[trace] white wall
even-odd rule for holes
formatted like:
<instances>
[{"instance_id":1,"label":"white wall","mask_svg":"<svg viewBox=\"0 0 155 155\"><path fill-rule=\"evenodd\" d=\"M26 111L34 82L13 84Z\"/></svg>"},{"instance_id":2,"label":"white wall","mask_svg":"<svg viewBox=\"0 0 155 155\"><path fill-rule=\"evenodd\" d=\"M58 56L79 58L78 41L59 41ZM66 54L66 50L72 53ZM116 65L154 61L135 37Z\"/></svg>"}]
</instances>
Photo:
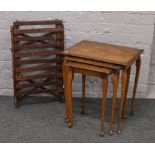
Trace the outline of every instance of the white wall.
<instances>
[{"instance_id":1,"label":"white wall","mask_svg":"<svg viewBox=\"0 0 155 155\"><path fill-rule=\"evenodd\" d=\"M145 50L142 56L142 64L138 90L137 97L145 97L149 96L148 91L154 89L151 92L154 92L155 88L153 89L153 85L155 85L155 78L152 78L151 84L149 79L150 65L154 66L151 72L154 72L155 64L151 63L151 55L153 56L155 62L154 50L155 48L152 48L154 25L155 12L0 12L0 95L13 95L12 75L11 54L10 50L11 46L10 37L10 27L13 21L18 20L43 20L51 18L52 19L61 19L64 21L65 31L65 46L66 48L84 39L95 40L101 42L111 43L121 45L133 47L142 48ZM101 84L99 79L95 78L87 77L87 96L92 97L101 97ZM74 85L73 83L74 96L79 96L81 93L81 76L76 74L75 78ZM133 66L132 68L130 84L128 97L130 97L132 92L135 72L135 67ZM111 78L109 78L109 83L108 94L109 98L112 94ZM120 86L118 95L120 95ZM151 96L155 97L155 95Z\"/></svg>"}]
</instances>

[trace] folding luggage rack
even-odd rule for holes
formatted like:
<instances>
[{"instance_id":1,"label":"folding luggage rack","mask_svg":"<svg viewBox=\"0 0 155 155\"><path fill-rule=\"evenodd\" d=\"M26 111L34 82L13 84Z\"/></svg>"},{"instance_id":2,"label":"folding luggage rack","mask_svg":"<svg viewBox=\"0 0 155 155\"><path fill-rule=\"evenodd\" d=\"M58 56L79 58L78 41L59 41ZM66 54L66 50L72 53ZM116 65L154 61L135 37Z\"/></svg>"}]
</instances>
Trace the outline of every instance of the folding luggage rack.
<instances>
[{"instance_id":1,"label":"folding luggage rack","mask_svg":"<svg viewBox=\"0 0 155 155\"><path fill-rule=\"evenodd\" d=\"M18 21L14 22L11 28L12 52L13 73L14 93L14 102L16 107L18 107L20 102L23 97L28 95L35 94L49 93L61 99L63 98L63 90L62 67L63 57L62 53L64 49L64 30L63 21L59 20L46 20L44 21Z\"/></svg>"}]
</instances>

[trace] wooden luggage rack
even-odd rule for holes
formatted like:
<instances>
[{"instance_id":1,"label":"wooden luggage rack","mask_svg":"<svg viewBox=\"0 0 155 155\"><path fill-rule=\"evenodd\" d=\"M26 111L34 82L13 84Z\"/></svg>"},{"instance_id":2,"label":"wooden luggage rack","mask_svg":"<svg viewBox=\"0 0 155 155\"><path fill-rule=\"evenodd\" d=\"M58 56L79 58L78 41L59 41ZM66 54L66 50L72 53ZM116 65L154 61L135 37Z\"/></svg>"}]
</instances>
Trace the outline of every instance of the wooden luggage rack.
<instances>
[{"instance_id":1,"label":"wooden luggage rack","mask_svg":"<svg viewBox=\"0 0 155 155\"><path fill-rule=\"evenodd\" d=\"M64 49L64 30L63 21L59 20L48 20L44 21L18 21L14 22L11 28L12 52L13 72L14 94L14 102L16 107L18 107L20 102L23 97L33 94L37 94L48 93L53 95L61 99L63 98L63 90L62 67L63 57L62 53Z\"/></svg>"}]
</instances>

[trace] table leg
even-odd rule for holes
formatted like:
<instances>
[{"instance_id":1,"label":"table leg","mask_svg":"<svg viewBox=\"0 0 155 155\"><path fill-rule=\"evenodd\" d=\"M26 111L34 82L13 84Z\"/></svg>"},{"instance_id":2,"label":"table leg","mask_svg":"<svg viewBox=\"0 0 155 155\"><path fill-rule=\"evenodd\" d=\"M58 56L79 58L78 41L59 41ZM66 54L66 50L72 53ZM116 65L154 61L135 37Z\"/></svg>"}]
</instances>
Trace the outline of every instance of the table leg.
<instances>
[{"instance_id":1,"label":"table leg","mask_svg":"<svg viewBox=\"0 0 155 155\"><path fill-rule=\"evenodd\" d=\"M113 133L113 128L114 116L115 106L117 95L118 84L119 76L119 72L118 71L114 71L113 76L113 83L112 81L113 85L113 91L112 106L111 112L110 127L110 131L109 132L111 136Z\"/></svg>"},{"instance_id":2,"label":"table leg","mask_svg":"<svg viewBox=\"0 0 155 155\"><path fill-rule=\"evenodd\" d=\"M123 109L122 118L125 119L126 118L125 113L125 108L127 95L129 86L130 78L131 66L127 69L127 82L126 87L124 100L123 105Z\"/></svg>"},{"instance_id":3,"label":"table leg","mask_svg":"<svg viewBox=\"0 0 155 155\"><path fill-rule=\"evenodd\" d=\"M121 100L119 108L118 121L117 132L120 133L121 131L120 127L122 114L124 99L125 101L125 94L127 79L127 70L125 67L122 71L121 84L122 82L121 95Z\"/></svg>"},{"instance_id":4,"label":"table leg","mask_svg":"<svg viewBox=\"0 0 155 155\"><path fill-rule=\"evenodd\" d=\"M136 62L136 73L134 87L132 100L131 109L131 115L134 115L135 111L135 99L137 88L139 78L141 63L141 58L139 57Z\"/></svg>"},{"instance_id":5,"label":"table leg","mask_svg":"<svg viewBox=\"0 0 155 155\"><path fill-rule=\"evenodd\" d=\"M85 75L82 75L82 97L80 103L80 109L82 114L84 114L85 110Z\"/></svg>"},{"instance_id":6,"label":"table leg","mask_svg":"<svg viewBox=\"0 0 155 155\"><path fill-rule=\"evenodd\" d=\"M64 88L64 92L65 106L65 118L64 116L65 123L68 123L69 122L68 111L68 103L67 105L68 101L68 97L67 90L67 85L66 74L67 72L66 67L66 63L64 60L63 67L63 78Z\"/></svg>"},{"instance_id":7,"label":"table leg","mask_svg":"<svg viewBox=\"0 0 155 155\"><path fill-rule=\"evenodd\" d=\"M107 89L108 85L108 80L107 76L103 78L102 81L102 89L103 93L102 100L102 116L101 123L100 136L104 136L104 122L105 118L106 104Z\"/></svg>"},{"instance_id":8,"label":"table leg","mask_svg":"<svg viewBox=\"0 0 155 155\"><path fill-rule=\"evenodd\" d=\"M67 67L67 77L66 75L67 79L68 83L67 81L68 87L67 85L68 90L67 88L68 94L68 103L69 117L68 127L72 127L73 118L72 113L72 84L73 72L71 67Z\"/></svg>"}]
</instances>

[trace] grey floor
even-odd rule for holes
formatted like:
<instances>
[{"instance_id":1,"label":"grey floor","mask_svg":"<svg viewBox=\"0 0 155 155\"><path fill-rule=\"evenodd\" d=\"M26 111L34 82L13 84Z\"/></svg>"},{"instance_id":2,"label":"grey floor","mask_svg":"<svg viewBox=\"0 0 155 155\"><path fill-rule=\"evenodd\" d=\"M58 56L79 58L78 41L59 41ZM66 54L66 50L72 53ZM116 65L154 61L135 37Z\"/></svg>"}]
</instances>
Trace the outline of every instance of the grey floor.
<instances>
[{"instance_id":1,"label":"grey floor","mask_svg":"<svg viewBox=\"0 0 155 155\"><path fill-rule=\"evenodd\" d=\"M84 115L80 114L79 109L79 99L77 98L73 99L74 118L74 122L73 127L69 129L64 122L63 115L64 117L64 104L57 102L55 98L49 97L28 97L23 100L19 109L14 109L12 97L0 96L0 142L34 142L38 143L51 142L86 142L90 143L95 142L101 142L105 143L112 142L155 142L155 100L147 99L137 99L136 103L136 113L134 117L127 114L127 119L122 120L122 133L117 135L116 130L116 118L114 124L115 133L112 137L108 134L109 124L109 115L111 104L111 100L107 100L107 110L105 124L105 132L106 132L104 137L99 137L100 117L99 109L101 108L101 99L86 99L86 112ZM129 112L129 106L131 101L127 99L127 112ZM116 109L115 118L117 117L118 107L119 100L118 99Z\"/></svg>"}]
</instances>

